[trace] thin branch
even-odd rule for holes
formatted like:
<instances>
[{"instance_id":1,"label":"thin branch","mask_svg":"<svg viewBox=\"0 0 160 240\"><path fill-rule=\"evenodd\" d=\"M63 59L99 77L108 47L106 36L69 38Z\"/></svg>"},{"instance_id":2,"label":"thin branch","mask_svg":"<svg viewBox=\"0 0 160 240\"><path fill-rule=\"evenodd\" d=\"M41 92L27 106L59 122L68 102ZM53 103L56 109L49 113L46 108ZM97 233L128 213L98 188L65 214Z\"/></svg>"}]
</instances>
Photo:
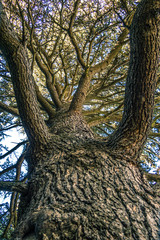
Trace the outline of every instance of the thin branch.
<instances>
[{"instance_id":1,"label":"thin branch","mask_svg":"<svg viewBox=\"0 0 160 240\"><path fill-rule=\"evenodd\" d=\"M0 160L8 156L9 155L21 146L27 143L28 141L27 140L19 143L14 147L6 153L5 154L0 156Z\"/></svg>"},{"instance_id":2,"label":"thin branch","mask_svg":"<svg viewBox=\"0 0 160 240\"><path fill-rule=\"evenodd\" d=\"M7 131L13 128L20 127L23 125L19 124L14 124L12 125L11 125L5 128L1 128L0 131L0 132Z\"/></svg>"},{"instance_id":3,"label":"thin branch","mask_svg":"<svg viewBox=\"0 0 160 240\"><path fill-rule=\"evenodd\" d=\"M88 125L91 127L95 126L99 124L105 123L109 117L117 112L122 108L123 104L122 102L119 106L112 111L111 111L104 115L106 116L102 117L101 117L97 119L94 119L94 118L88 121Z\"/></svg>"},{"instance_id":4,"label":"thin branch","mask_svg":"<svg viewBox=\"0 0 160 240\"><path fill-rule=\"evenodd\" d=\"M118 39L117 43L113 48L108 55L105 60L100 63L96 64L98 65L93 66L92 70L96 73L103 71L113 59L113 57L114 59L122 48L124 44L125 45L129 40L125 40L129 32L129 29L127 28L125 28L119 36ZM127 18L126 22L127 26L130 26L134 15L134 12L132 12Z\"/></svg>"},{"instance_id":5,"label":"thin branch","mask_svg":"<svg viewBox=\"0 0 160 240\"><path fill-rule=\"evenodd\" d=\"M56 49L58 45L62 34L62 29L59 34L60 35L58 35L56 40L52 51L50 55L49 54L49 59L52 59L56 51Z\"/></svg>"},{"instance_id":6,"label":"thin branch","mask_svg":"<svg viewBox=\"0 0 160 240\"><path fill-rule=\"evenodd\" d=\"M0 172L0 176L6 173L7 172L8 172L15 168L18 169L19 169L22 164L24 160L27 149L28 149L29 143L28 144L25 149L20 156L17 161L16 164L13 165L5 169ZM19 178L16 178L16 180L19 180Z\"/></svg>"},{"instance_id":7,"label":"thin branch","mask_svg":"<svg viewBox=\"0 0 160 240\"><path fill-rule=\"evenodd\" d=\"M18 191L15 196L14 203L14 207L13 211L14 217L14 227L18 226L17 225L18 217L18 211L17 210L18 206L18 202L20 195L20 194Z\"/></svg>"},{"instance_id":8,"label":"thin branch","mask_svg":"<svg viewBox=\"0 0 160 240\"><path fill-rule=\"evenodd\" d=\"M111 62L118 54L122 48L129 40L125 40L129 32L128 29L124 29L120 35L118 39L118 41L114 47L113 47L108 55L105 60L97 64L90 69L95 73L98 73L104 70Z\"/></svg>"},{"instance_id":9,"label":"thin branch","mask_svg":"<svg viewBox=\"0 0 160 240\"><path fill-rule=\"evenodd\" d=\"M114 11L117 15L123 24L125 28L126 26L129 30L130 28L130 26L126 24L126 22L125 21L117 11L115 7L114 1L113 3L113 7ZM127 4L125 4L125 9L127 9ZM124 7L124 5L121 0L121 3Z\"/></svg>"},{"instance_id":10,"label":"thin branch","mask_svg":"<svg viewBox=\"0 0 160 240\"><path fill-rule=\"evenodd\" d=\"M25 25L25 21L23 11L20 5L18 0L16 0L16 3L18 7L20 14L22 22L22 44L25 45L26 41L26 36Z\"/></svg>"},{"instance_id":11,"label":"thin branch","mask_svg":"<svg viewBox=\"0 0 160 240\"><path fill-rule=\"evenodd\" d=\"M90 84L90 82L94 74L98 73L102 71L106 68L119 52L124 44L124 42L118 42L116 46L112 49L107 58L105 61L98 64L93 67L86 69L85 73L82 76L79 82L79 84L76 93L75 93L72 101L70 107L70 111L79 112L81 112L83 103L84 103ZM126 30L120 35L119 39L120 39L124 40L128 33L128 30Z\"/></svg>"},{"instance_id":12,"label":"thin branch","mask_svg":"<svg viewBox=\"0 0 160 240\"><path fill-rule=\"evenodd\" d=\"M15 164L5 169L0 172L0 176L1 176L6 173L16 168L17 164Z\"/></svg>"},{"instance_id":13,"label":"thin branch","mask_svg":"<svg viewBox=\"0 0 160 240\"><path fill-rule=\"evenodd\" d=\"M73 13L71 17L69 26L68 31L69 36L74 47L76 51L78 60L82 67L85 68L86 68L86 65L83 59L81 51L79 47L75 38L72 30L76 16L78 9L78 5L79 7L80 0L77 0L75 3Z\"/></svg>"},{"instance_id":14,"label":"thin branch","mask_svg":"<svg viewBox=\"0 0 160 240\"><path fill-rule=\"evenodd\" d=\"M71 29L69 29L68 32L72 43L75 48L77 54L77 58L79 62L84 69L86 68L86 65L83 59L81 51L78 45L73 33Z\"/></svg>"},{"instance_id":15,"label":"thin branch","mask_svg":"<svg viewBox=\"0 0 160 240\"><path fill-rule=\"evenodd\" d=\"M112 61L118 54L122 48L124 44L125 44L129 41L127 40L125 40L129 32L128 29L124 29L118 38L118 42L117 43L110 52L105 60L98 64L85 70L85 72L82 76L79 82L79 84L77 90L74 95L73 99L70 106L70 111L79 112L81 112L83 103L84 103L87 93L88 90L90 85L90 81L95 74L100 72L104 70Z\"/></svg>"},{"instance_id":16,"label":"thin branch","mask_svg":"<svg viewBox=\"0 0 160 240\"><path fill-rule=\"evenodd\" d=\"M60 100L59 96L55 87L52 83L52 76L50 72L49 72L47 68L41 61L40 56L39 58L38 54L36 54L36 58L35 56L37 64L40 69L44 74L46 78L46 82L47 88L55 105L57 109L61 108L62 106L62 102Z\"/></svg>"},{"instance_id":17,"label":"thin branch","mask_svg":"<svg viewBox=\"0 0 160 240\"><path fill-rule=\"evenodd\" d=\"M16 193L14 192L11 197L10 203L10 207L9 211L10 213L9 220L6 226L2 235L2 238L6 238L7 237L7 233L12 223L14 217L13 213L14 199Z\"/></svg>"},{"instance_id":18,"label":"thin branch","mask_svg":"<svg viewBox=\"0 0 160 240\"><path fill-rule=\"evenodd\" d=\"M76 16L80 2L82 1L78 0L75 2L73 13L70 20L69 28L72 28L73 27Z\"/></svg>"}]
</instances>

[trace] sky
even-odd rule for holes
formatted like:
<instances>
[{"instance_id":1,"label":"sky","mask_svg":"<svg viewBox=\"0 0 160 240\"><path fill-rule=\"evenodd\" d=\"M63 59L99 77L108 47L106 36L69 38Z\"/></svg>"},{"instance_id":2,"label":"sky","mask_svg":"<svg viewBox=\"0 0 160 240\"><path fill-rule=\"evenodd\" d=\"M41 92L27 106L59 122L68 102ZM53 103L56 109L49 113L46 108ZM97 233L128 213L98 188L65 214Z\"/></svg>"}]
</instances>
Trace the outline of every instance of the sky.
<instances>
[{"instance_id":1,"label":"sky","mask_svg":"<svg viewBox=\"0 0 160 240\"><path fill-rule=\"evenodd\" d=\"M8 149L8 150L12 149L14 147L20 142L23 140L25 136L21 133L15 129L12 129L8 131L7 130L6 134L9 135L4 138L1 143L9 148ZM16 150L14 154L13 152L10 156L9 154L10 159L14 165L16 162L18 157L19 157L22 152L23 148L23 146L22 146ZM0 204L5 202L9 201L9 198L3 199L3 197L0 197ZM5 161L8 156L7 157L1 160L0 161L0 171L2 170L1 165L4 164ZM4 150L0 153L3 154L4 154L8 151ZM23 169L25 172L24 166Z\"/></svg>"}]
</instances>

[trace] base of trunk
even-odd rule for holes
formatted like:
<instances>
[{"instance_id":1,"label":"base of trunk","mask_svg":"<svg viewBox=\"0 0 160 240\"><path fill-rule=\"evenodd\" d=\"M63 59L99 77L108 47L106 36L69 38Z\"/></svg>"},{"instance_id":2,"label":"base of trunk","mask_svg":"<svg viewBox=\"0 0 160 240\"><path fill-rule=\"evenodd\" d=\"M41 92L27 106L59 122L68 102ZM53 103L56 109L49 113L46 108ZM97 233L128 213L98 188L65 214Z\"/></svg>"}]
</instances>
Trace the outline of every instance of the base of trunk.
<instances>
[{"instance_id":1,"label":"base of trunk","mask_svg":"<svg viewBox=\"0 0 160 240\"><path fill-rule=\"evenodd\" d=\"M59 149L53 148L52 154L50 153L45 161L39 161L32 174L29 184L29 193L21 198L19 224L14 234L15 238L27 240L35 239L40 240L98 240L121 240L125 239L130 240L134 239L138 240L158 240L158 218L157 214L159 206L155 195L151 188L143 176L143 174L139 167L130 162L125 161L125 155L123 159L111 157L109 151L103 150L101 142L89 141L84 143L68 145L62 139Z\"/></svg>"}]
</instances>

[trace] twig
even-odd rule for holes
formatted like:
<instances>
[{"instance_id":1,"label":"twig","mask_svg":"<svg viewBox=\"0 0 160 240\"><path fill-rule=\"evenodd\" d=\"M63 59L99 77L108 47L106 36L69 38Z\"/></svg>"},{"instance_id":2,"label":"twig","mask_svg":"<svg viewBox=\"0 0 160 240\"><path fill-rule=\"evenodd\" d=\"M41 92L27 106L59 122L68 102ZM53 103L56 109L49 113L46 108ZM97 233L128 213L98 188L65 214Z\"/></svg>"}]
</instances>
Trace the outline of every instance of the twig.
<instances>
[{"instance_id":1,"label":"twig","mask_svg":"<svg viewBox=\"0 0 160 240\"><path fill-rule=\"evenodd\" d=\"M5 154L0 156L0 160L6 157L16 150L17 149L22 145L23 145L29 141L27 140L24 141L19 143L14 147L6 153Z\"/></svg>"}]
</instances>

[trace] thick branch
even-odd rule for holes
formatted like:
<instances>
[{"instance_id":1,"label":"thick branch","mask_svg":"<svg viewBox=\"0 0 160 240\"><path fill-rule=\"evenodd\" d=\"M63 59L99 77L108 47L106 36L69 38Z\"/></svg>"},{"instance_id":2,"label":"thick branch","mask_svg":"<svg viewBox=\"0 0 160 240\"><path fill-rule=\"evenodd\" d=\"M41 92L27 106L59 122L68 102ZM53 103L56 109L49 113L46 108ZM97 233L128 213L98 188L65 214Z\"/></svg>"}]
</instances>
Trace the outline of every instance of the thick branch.
<instances>
[{"instance_id":1,"label":"thick branch","mask_svg":"<svg viewBox=\"0 0 160 240\"><path fill-rule=\"evenodd\" d=\"M22 119L23 125L28 136L29 141L34 144L38 143L47 144L49 137L48 129L43 119L40 114L40 109L39 109L35 91L33 77L31 72L31 68L29 62L26 49L18 39L9 22L3 9L1 2L0 3L0 48L4 55L9 65L10 70L14 89L16 97L18 107L21 119Z\"/></svg>"},{"instance_id":2,"label":"thick branch","mask_svg":"<svg viewBox=\"0 0 160 240\"><path fill-rule=\"evenodd\" d=\"M1 102L0 103L0 109L2 109L2 110L12 114L15 116L19 116L18 110L5 104Z\"/></svg>"},{"instance_id":3,"label":"thick branch","mask_svg":"<svg viewBox=\"0 0 160 240\"><path fill-rule=\"evenodd\" d=\"M37 95L37 98L39 102L47 113L50 119L51 118L52 118L55 112L53 108L49 102L45 99L45 96L44 98L40 91L37 85L35 84L36 91Z\"/></svg>"},{"instance_id":4,"label":"thick branch","mask_svg":"<svg viewBox=\"0 0 160 240\"><path fill-rule=\"evenodd\" d=\"M125 148L129 156L134 156L140 153L143 146L146 140L151 124L152 116L152 112L154 104L154 94L156 87L156 74L158 66L159 42L160 31L159 30L160 20L160 16L159 12L160 8L160 0L156 1L152 0L142 0L142 2L138 5L137 10L133 19L130 32L130 44L131 48L130 57L130 62L126 85L124 108L124 112L122 120L117 131L110 137L109 141L109 145L116 147L117 145L120 150L120 144L123 148L123 152Z\"/></svg>"},{"instance_id":5,"label":"thick branch","mask_svg":"<svg viewBox=\"0 0 160 240\"><path fill-rule=\"evenodd\" d=\"M81 112L83 104L86 98L87 92L90 86L90 82L94 74L98 73L105 69L111 62L119 52L121 49L123 45L123 43L117 43L117 45L112 49L107 58L105 61L98 64L93 67L86 69L79 82L79 84L76 92L74 95L72 102L71 101L70 111ZM125 34L122 36L125 38L127 34L128 29Z\"/></svg>"},{"instance_id":6,"label":"thick branch","mask_svg":"<svg viewBox=\"0 0 160 240\"><path fill-rule=\"evenodd\" d=\"M89 89L91 77L92 77L91 72L90 74L88 70L86 70L86 71L82 76L79 82L79 83L76 93L75 93L72 101L70 107L69 111L72 112L72 111L76 112L80 112L82 111L82 107L86 97L88 89Z\"/></svg>"},{"instance_id":7,"label":"thick branch","mask_svg":"<svg viewBox=\"0 0 160 240\"><path fill-rule=\"evenodd\" d=\"M160 137L160 133L150 132L149 135L151 137Z\"/></svg>"},{"instance_id":8,"label":"thick branch","mask_svg":"<svg viewBox=\"0 0 160 240\"><path fill-rule=\"evenodd\" d=\"M27 184L19 181L0 181L0 191L5 191L14 192L14 191L22 193L26 193L28 189Z\"/></svg>"},{"instance_id":9,"label":"thick branch","mask_svg":"<svg viewBox=\"0 0 160 240\"><path fill-rule=\"evenodd\" d=\"M160 175L158 174L153 174L145 172L145 174L148 180L151 181L160 182Z\"/></svg>"},{"instance_id":10,"label":"thick branch","mask_svg":"<svg viewBox=\"0 0 160 240\"><path fill-rule=\"evenodd\" d=\"M72 102L71 101L70 111L79 112L81 112L83 104L86 98L87 92L89 88L90 84L90 81L95 74L100 72L104 70L112 61L118 54L122 48L125 43L126 45L126 43L125 39L128 34L128 29L124 29L122 33L120 35L117 43L113 48L108 55L105 60L98 64L85 70L85 72L82 76L79 82L79 84L76 92L74 95ZM131 17L132 19L132 16Z\"/></svg>"}]
</instances>

